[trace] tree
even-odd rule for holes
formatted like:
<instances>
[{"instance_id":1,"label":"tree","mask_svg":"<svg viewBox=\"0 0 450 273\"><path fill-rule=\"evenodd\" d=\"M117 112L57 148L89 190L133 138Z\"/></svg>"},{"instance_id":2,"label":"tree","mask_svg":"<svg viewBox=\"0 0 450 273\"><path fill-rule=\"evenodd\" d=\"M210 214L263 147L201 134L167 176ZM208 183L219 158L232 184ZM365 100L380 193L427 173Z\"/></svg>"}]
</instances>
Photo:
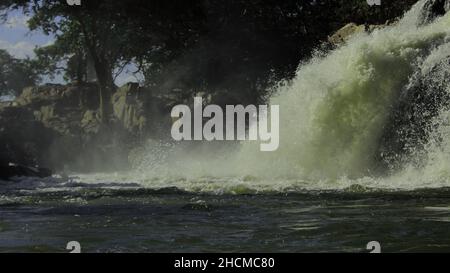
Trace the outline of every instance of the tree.
<instances>
[{"instance_id":1,"label":"tree","mask_svg":"<svg viewBox=\"0 0 450 273\"><path fill-rule=\"evenodd\" d=\"M36 51L38 57L48 70L54 71L61 69L60 64L66 62L68 66L68 78L73 78L75 71L76 77L83 73L74 68L73 56L81 57L81 64L87 55L92 58L96 72L100 94L99 111L102 119L106 124L111 112L109 100L114 89L113 72L122 61L127 62L126 50L122 49L124 45L120 40L124 31L120 23L111 21L115 14L110 10L112 1L85 1L82 6L69 6L63 1L33 1L25 2L22 8L34 14L29 22L31 29L41 28L47 34L53 33L57 37L54 44Z\"/></svg>"},{"instance_id":2,"label":"tree","mask_svg":"<svg viewBox=\"0 0 450 273\"><path fill-rule=\"evenodd\" d=\"M100 110L102 118L107 119L110 112L109 98L115 88L113 79L130 63L134 64L144 73L147 86L169 92L173 89L183 89L187 96L199 90L213 92L217 90L225 91L243 103L252 103L265 98L267 88L277 81L294 76L299 62L310 55L319 44L327 39L328 35L349 22L364 23L381 23L400 15L416 0L409 0L385 3L379 7L370 7L365 0L314 0L309 1L287 0L281 2L274 0L151 0L129 0L125 1L105 0L82 1L82 6L68 6L65 0L2 0L0 8L22 9L31 15L30 29L41 29L46 33L56 35L55 44L35 51L42 69L48 72L65 71L67 79L80 81L85 73L82 68L88 56L93 62L97 74L100 93Z\"/></svg>"},{"instance_id":3,"label":"tree","mask_svg":"<svg viewBox=\"0 0 450 273\"><path fill-rule=\"evenodd\" d=\"M55 44L36 51L41 64L48 72L61 70L60 64L69 62L75 56L88 56L92 59L97 76L100 93L100 111L102 119L106 122L111 111L109 101L112 93L115 88L114 84L115 72L119 72L130 63L135 62L141 69L148 60L148 56L159 54L174 55L178 48L186 45L186 36L192 36L195 31L192 23L199 18L195 10L198 1L155 0L151 1L138 0L122 1L105 0L89 1L83 1L81 6L68 6L66 1L54 0L37 1L31 0L5 0L0 3L0 8L21 9L32 16L29 22L30 29L41 29L47 34L53 33L56 37Z\"/></svg>"},{"instance_id":4,"label":"tree","mask_svg":"<svg viewBox=\"0 0 450 273\"><path fill-rule=\"evenodd\" d=\"M38 74L32 62L27 59L23 60L17 59L13 57L6 51L0 49L0 95L4 95L8 94L19 95L25 87L35 85L39 78Z\"/></svg>"}]
</instances>

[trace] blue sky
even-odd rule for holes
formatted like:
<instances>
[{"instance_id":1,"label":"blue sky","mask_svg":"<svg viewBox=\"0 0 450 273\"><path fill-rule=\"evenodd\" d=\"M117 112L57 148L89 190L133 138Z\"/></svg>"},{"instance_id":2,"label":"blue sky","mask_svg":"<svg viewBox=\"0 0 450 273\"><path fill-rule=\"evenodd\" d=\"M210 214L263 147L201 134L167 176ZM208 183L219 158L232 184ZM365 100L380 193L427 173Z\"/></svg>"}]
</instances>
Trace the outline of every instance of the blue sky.
<instances>
[{"instance_id":1,"label":"blue sky","mask_svg":"<svg viewBox=\"0 0 450 273\"><path fill-rule=\"evenodd\" d=\"M38 31L30 31L28 28L26 23L28 19L27 17L16 11L12 12L9 12L6 22L0 24L0 49L6 49L12 56L19 58L32 57L34 56L33 49L37 46L41 46L53 43L54 37L45 35Z\"/></svg>"},{"instance_id":2,"label":"blue sky","mask_svg":"<svg viewBox=\"0 0 450 273\"><path fill-rule=\"evenodd\" d=\"M0 22L0 49L5 49L13 56L17 58L25 58L29 57L32 58L35 56L33 50L37 47L51 44L54 40L54 36L48 36L39 31L40 30L32 31L28 30L27 22L28 18L18 11L10 11L6 22ZM136 82L138 81L135 76L129 72L137 70L131 65L116 79L116 84L120 86L128 82ZM62 77L56 77L54 80L44 79L44 82L51 82L62 83L63 81ZM138 77L142 80L142 76Z\"/></svg>"}]
</instances>

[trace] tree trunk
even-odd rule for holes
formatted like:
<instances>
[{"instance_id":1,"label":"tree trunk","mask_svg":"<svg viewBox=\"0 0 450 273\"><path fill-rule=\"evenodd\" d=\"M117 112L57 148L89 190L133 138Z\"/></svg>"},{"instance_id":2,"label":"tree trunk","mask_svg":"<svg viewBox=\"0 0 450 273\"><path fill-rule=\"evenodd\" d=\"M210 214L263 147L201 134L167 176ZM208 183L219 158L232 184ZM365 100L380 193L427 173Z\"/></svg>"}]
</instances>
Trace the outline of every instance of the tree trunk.
<instances>
[{"instance_id":1,"label":"tree trunk","mask_svg":"<svg viewBox=\"0 0 450 273\"><path fill-rule=\"evenodd\" d=\"M109 64L102 58L97 56L93 56L94 64L97 76L99 88L99 99L100 97L99 108L100 116L102 123L107 124L111 116L112 112L111 96L114 88L114 84L112 76L112 73L109 68Z\"/></svg>"},{"instance_id":2,"label":"tree trunk","mask_svg":"<svg viewBox=\"0 0 450 273\"><path fill-rule=\"evenodd\" d=\"M85 56L86 55L81 52L78 52L77 55L77 60L76 75L76 79L78 83L82 84L86 82L86 65L87 67Z\"/></svg>"},{"instance_id":3,"label":"tree trunk","mask_svg":"<svg viewBox=\"0 0 450 273\"><path fill-rule=\"evenodd\" d=\"M98 44L102 44L96 42L97 35L96 26L96 21L91 22L92 30L93 31L89 32L81 16L78 16L79 24L80 22L83 32L86 45L91 58L94 64L94 68L96 72L97 80L99 87L99 106L100 118L103 124L108 124L112 110L111 96L114 88L114 83L111 66L101 47L99 49Z\"/></svg>"}]
</instances>

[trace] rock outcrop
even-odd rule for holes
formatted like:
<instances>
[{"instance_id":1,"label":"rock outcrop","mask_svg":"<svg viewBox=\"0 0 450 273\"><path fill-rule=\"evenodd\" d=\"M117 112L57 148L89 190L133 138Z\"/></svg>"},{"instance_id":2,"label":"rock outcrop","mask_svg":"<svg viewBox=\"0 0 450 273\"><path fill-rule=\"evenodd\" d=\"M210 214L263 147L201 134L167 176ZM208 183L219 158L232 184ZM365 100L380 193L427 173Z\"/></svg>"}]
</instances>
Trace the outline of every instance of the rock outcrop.
<instances>
[{"instance_id":1,"label":"rock outcrop","mask_svg":"<svg viewBox=\"0 0 450 273\"><path fill-rule=\"evenodd\" d=\"M0 106L0 166L7 166L11 162L16 162L25 166L45 166L54 169L62 169L68 166L72 169L87 171L91 169L116 169L127 168L127 160L128 152L133 144L150 131L153 125L152 120L154 102L148 91L134 84L127 84L114 93L111 101L114 114L110 123L106 126L101 122L98 112L98 90L96 84L50 85L26 88L23 92L15 101Z\"/></svg>"},{"instance_id":2,"label":"rock outcrop","mask_svg":"<svg viewBox=\"0 0 450 273\"><path fill-rule=\"evenodd\" d=\"M331 44L336 45L342 44L343 43L349 39L350 37L355 35L359 33L362 33L366 31L366 27L363 25L358 25L354 23L349 23L337 31L331 36L330 36L328 40Z\"/></svg>"},{"instance_id":3,"label":"rock outcrop","mask_svg":"<svg viewBox=\"0 0 450 273\"><path fill-rule=\"evenodd\" d=\"M53 130L45 127L42 123L36 120L31 110L20 107L8 107L0 109L0 165L7 166L11 162L20 162L21 164L35 166L41 163L45 165L48 160L48 149L59 134Z\"/></svg>"},{"instance_id":4,"label":"rock outcrop","mask_svg":"<svg viewBox=\"0 0 450 273\"><path fill-rule=\"evenodd\" d=\"M4 166L0 165L0 179L4 180L8 180L14 177L22 177L24 176L29 177L35 177L42 178L49 177L52 175L52 171L49 169L36 167L32 167L16 164L9 164Z\"/></svg>"},{"instance_id":5,"label":"rock outcrop","mask_svg":"<svg viewBox=\"0 0 450 273\"><path fill-rule=\"evenodd\" d=\"M49 84L42 86L25 88L21 95L14 101L13 106L28 109L33 112L36 120L40 122L48 128L50 128L63 135L75 135L79 134L80 128L80 123L86 111L95 111L98 107L98 90L96 84L70 85L57 85Z\"/></svg>"}]
</instances>

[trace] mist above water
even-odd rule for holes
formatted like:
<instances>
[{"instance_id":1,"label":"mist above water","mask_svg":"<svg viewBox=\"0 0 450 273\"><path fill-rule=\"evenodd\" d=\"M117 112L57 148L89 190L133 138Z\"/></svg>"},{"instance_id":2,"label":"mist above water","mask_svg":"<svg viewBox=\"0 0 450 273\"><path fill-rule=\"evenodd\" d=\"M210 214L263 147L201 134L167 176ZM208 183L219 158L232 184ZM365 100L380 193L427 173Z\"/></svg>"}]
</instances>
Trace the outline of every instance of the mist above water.
<instances>
[{"instance_id":1,"label":"mist above water","mask_svg":"<svg viewBox=\"0 0 450 273\"><path fill-rule=\"evenodd\" d=\"M274 152L260 152L259 142L243 142L239 145L228 143L207 143L203 145L189 143L169 144L153 141L132 156L136 170L126 174L82 177L82 180L104 180L137 181L148 187L175 187L191 191L241 192L252 191L279 191L303 189L337 189L346 188L356 184L376 188L402 188L441 187L450 186L450 110L443 107L426 122L432 124L426 134L426 140L416 147L410 147L408 153L400 154L402 164L390 167L391 162L380 162L383 153L380 149L380 142L386 134L396 109L405 95L405 90L414 86L418 79L429 78L427 92L433 92L433 83L444 85L445 92L450 92L450 86L445 80L446 71L450 71L449 62L445 65L439 64L444 60L450 60L450 13L427 24L419 25L425 1L419 1L397 24L367 33L357 34L340 47L325 54L320 54L299 66L295 79L287 83L279 83L275 96L270 99L270 104L280 105L280 148ZM416 112L429 111L425 107Z\"/></svg>"}]
</instances>

